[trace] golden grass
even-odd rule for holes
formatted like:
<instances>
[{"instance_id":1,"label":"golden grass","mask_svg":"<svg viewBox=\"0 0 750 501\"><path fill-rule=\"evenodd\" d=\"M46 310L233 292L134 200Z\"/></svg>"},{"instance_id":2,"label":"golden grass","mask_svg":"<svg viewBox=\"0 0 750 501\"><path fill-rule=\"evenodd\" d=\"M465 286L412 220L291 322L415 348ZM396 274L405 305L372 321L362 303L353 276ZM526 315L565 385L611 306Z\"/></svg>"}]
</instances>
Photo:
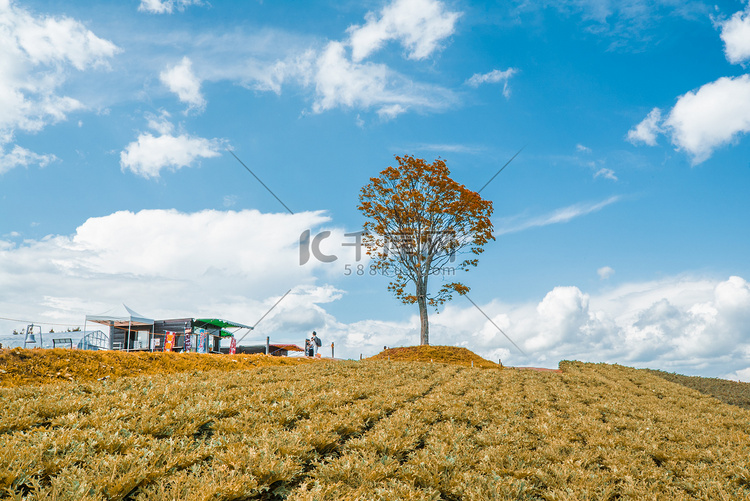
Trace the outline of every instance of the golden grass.
<instances>
[{"instance_id":1,"label":"golden grass","mask_svg":"<svg viewBox=\"0 0 750 501\"><path fill-rule=\"evenodd\" d=\"M389 348L370 358L374 360L411 361L442 363L467 366L471 366L473 361L473 367L484 368L503 368L500 365L485 359L465 348L450 346L437 346L424 345L420 346L393 348Z\"/></svg>"},{"instance_id":2,"label":"golden grass","mask_svg":"<svg viewBox=\"0 0 750 501\"><path fill-rule=\"evenodd\" d=\"M693 376L688 376L656 370L648 370L652 373L669 381L674 382L712 396L723 402L741 407L745 409L750 409L750 383L714 378L708 378Z\"/></svg>"},{"instance_id":3,"label":"golden grass","mask_svg":"<svg viewBox=\"0 0 750 501\"><path fill-rule=\"evenodd\" d=\"M151 374L170 374L188 371L205 371L209 370L232 371L268 366L291 365L311 362L312 359L279 357L260 355L212 355L192 353L182 353L99 351L55 349L25 349L18 348L11 350L0 350L0 387L8 387L32 384L51 383L63 380L76 381L90 381L98 379Z\"/></svg>"},{"instance_id":4,"label":"golden grass","mask_svg":"<svg viewBox=\"0 0 750 501\"><path fill-rule=\"evenodd\" d=\"M230 371L220 370L161 373L108 379L0 388L0 498L19 500L230 500L245 499L304 500L375 499L464 500L695 499L750 499L750 413L642 370L606 364L560 363L564 373L480 369L452 364L367 360L359 362L308 363Z\"/></svg>"}]
</instances>

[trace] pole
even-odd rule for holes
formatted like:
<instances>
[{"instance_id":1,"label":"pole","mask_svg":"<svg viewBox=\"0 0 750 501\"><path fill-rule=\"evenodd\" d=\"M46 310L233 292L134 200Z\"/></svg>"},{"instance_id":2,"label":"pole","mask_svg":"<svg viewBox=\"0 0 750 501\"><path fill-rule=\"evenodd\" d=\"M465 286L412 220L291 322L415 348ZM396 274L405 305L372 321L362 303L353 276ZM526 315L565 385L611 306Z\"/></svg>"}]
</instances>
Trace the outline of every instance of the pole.
<instances>
[{"instance_id":1,"label":"pole","mask_svg":"<svg viewBox=\"0 0 750 501\"><path fill-rule=\"evenodd\" d=\"M331 346L331 354L332 352L331 358L334 358L334 344L332 341Z\"/></svg>"},{"instance_id":2,"label":"pole","mask_svg":"<svg viewBox=\"0 0 750 501\"><path fill-rule=\"evenodd\" d=\"M267 336L266 345L266 355L269 355L270 349L270 336Z\"/></svg>"}]
</instances>

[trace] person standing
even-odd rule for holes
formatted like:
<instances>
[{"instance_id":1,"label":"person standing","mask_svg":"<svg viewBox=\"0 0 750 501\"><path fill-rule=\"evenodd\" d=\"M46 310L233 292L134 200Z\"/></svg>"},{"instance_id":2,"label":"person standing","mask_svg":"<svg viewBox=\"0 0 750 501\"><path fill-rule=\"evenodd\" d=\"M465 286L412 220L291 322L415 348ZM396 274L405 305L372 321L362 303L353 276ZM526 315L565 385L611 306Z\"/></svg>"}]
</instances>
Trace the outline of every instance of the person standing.
<instances>
[{"instance_id":1,"label":"person standing","mask_svg":"<svg viewBox=\"0 0 750 501\"><path fill-rule=\"evenodd\" d=\"M313 346L314 351L314 355L317 356L318 350L318 348L322 346L322 342L318 336L317 338L316 330L312 332L311 342Z\"/></svg>"}]
</instances>

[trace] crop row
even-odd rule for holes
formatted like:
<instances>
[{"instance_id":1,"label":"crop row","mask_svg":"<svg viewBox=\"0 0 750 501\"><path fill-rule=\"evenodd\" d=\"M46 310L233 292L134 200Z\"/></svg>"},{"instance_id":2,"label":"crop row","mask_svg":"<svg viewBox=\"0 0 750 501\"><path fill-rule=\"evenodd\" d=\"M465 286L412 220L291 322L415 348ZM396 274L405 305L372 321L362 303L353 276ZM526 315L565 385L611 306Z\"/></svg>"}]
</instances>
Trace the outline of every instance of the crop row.
<instances>
[{"instance_id":1,"label":"crop row","mask_svg":"<svg viewBox=\"0 0 750 501\"><path fill-rule=\"evenodd\" d=\"M474 369L440 364L381 362L374 361L265 368L232 373L196 372L98 382L0 390L0 490L10 499L467 499L610 499L621 497L687 499L737 499L749 496L750 413L641 371L615 366L568 363L563 374Z\"/></svg>"},{"instance_id":2,"label":"crop row","mask_svg":"<svg viewBox=\"0 0 750 501\"><path fill-rule=\"evenodd\" d=\"M501 375L494 371L464 371L435 391L380 423L365 435L347 445L342 455L314 470L310 482L296 490L290 499L369 499L368 494L387 484L387 498L444 499L567 499L664 498L739 499L750 495L747 455L750 451L747 432L748 414L705 397L662 382L635 370L606 366L571 366L565 375L507 371Z\"/></svg>"},{"instance_id":3,"label":"crop row","mask_svg":"<svg viewBox=\"0 0 750 501\"><path fill-rule=\"evenodd\" d=\"M194 495L203 500L212 490L219 498L248 497L272 490L281 492L320 458L336 451L340 444L371 426L409 400L415 400L451 373L452 369L436 374L420 366L398 378L388 377L376 366L364 374L352 367L329 371L321 364L317 370L281 370L273 368L227 374L201 373L123 379L116 382L70 386L25 388L3 391L4 414L0 422L0 486L12 495L51 493L57 497L121 499L141 493L150 498L157 492L182 499ZM366 383L381 380L376 386Z\"/></svg>"}]
</instances>

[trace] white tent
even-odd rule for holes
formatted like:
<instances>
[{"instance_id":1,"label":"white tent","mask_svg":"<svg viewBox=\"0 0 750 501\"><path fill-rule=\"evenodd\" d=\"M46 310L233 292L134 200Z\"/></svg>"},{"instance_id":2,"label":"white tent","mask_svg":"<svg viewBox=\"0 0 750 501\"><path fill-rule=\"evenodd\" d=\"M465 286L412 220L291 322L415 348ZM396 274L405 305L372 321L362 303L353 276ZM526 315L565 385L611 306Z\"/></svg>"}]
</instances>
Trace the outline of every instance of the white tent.
<instances>
[{"instance_id":1,"label":"white tent","mask_svg":"<svg viewBox=\"0 0 750 501\"><path fill-rule=\"evenodd\" d=\"M127 330L128 334L123 345L118 348L127 350L131 349L130 342L130 334L132 330L143 330L144 327L148 327L149 332L153 332L154 319L148 318L136 312L123 303L122 308L118 307L99 315L86 315L85 319L84 332L86 329L86 325L89 321L109 326L109 336L108 345L109 349L113 349L115 329Z\"/></svg>"}]
</instances>

